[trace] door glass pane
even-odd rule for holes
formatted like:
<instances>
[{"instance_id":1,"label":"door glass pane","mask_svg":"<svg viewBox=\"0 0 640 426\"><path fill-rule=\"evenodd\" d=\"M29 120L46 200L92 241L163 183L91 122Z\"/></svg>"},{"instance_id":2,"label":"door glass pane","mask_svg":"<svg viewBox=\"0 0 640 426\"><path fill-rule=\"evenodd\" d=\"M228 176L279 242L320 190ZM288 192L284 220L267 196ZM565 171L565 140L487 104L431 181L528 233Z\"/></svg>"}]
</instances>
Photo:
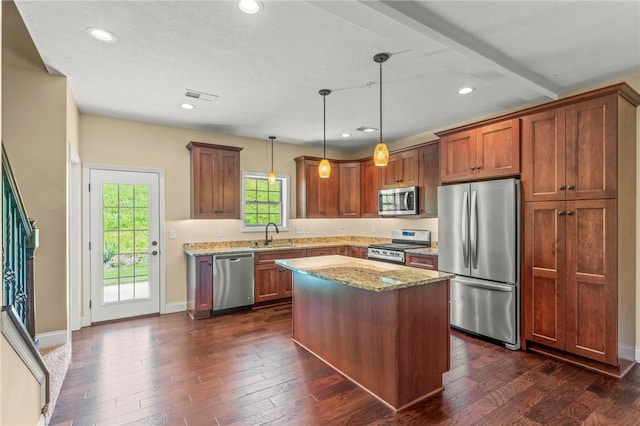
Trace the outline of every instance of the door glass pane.
<instances>
[{"instance_id":1,"label":"door glass pane","mask_svg":"<svg viewBox=\"0 0 640 426\"><path fill-rule=\"evenodd\" d=\"M117 184L103 184L103 303L111 303L129 300L149 298L149 259L148 255L149 247L148 241L149 215L148 207L149 187L145 185Z\"/></svg>"}]
</instances>

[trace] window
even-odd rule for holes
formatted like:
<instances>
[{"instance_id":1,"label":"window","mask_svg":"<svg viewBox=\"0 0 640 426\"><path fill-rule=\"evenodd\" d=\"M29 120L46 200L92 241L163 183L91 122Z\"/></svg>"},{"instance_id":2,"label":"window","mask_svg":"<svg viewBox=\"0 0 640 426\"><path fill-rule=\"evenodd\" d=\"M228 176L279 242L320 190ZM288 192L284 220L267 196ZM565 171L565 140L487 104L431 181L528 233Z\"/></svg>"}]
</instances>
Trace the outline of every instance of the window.
<instances>
[{"instance_id":1,"label":"window","mask_svg":"<svg viewBox=\"0 0 640 426\"><path fill-rule=\"evenodd\" d=\"M277 224L280 230L288 230L289 214L289 175L277 175L275 183L270 184L268 181L268 174L260 172L242 172L242 231L248 232L257 231L264 231L266 225L270 222Z\"/></svg>"}]
</instances>

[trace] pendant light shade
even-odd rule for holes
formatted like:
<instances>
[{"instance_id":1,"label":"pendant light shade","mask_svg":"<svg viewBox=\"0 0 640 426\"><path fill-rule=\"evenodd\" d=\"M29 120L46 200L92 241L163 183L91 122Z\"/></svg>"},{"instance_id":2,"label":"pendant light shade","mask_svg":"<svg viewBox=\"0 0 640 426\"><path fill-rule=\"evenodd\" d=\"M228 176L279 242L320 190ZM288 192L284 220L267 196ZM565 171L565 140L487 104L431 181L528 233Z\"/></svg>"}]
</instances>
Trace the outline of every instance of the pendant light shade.
<instances>
[{"instance_id":1,"label":"pendant light shade","mask_svg":"<svg viewBox=\"0 0 640 426\"><path fill-rule=\"evenodd\" d=\"M272 184L276 182L276 175L273 169L273 149L274 145L273 144L276 137L274 136L268 136L271 141L271 170L269 173L268 177L268 181L271 185Z\"/></svg>"},{"instance_id":2,"label":"pendant light shade","mask_svg":"<svg viewBox=\"0 0 640 426\"><path fill-rule=\"evenodd\" d=\"M379 141L374 150L373 159L375 166L387 166L389 159L389 152L387 147L382 138L382 63L386 62L389 59L390 55L386 53L378 53L373 58L374 62L379 63L380 75L380 81L379 85L380 97L380 110Z\"/></svg>"},{"instance_id":3,"label":"pendant light shade","mask_svg":"<svg viewBox=\"0 0 640 426\"><path fill-rule=\"evenodd\" d=\"M323 89L318 92L323 98L323 158L320 162L318 170L320 178L329 178L331 173L331 166L329 162L326 158L326 96L330 94L331 90L327 89Z\"/></svg>"}]
</instances>

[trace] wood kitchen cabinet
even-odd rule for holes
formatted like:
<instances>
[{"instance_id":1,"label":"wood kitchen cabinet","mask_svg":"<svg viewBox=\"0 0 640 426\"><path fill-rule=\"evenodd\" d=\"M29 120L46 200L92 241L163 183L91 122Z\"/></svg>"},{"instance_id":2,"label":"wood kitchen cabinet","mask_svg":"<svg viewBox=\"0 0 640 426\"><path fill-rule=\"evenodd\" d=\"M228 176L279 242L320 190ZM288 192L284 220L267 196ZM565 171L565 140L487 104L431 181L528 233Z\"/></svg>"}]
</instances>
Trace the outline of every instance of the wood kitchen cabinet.
<instances>
[{"instance_id":1,"label":"wood kitchen cabinet","mask_svg":"<svg viewBox=\"0 0 640 426\"><path fill-rule=\"evenodd\" d=\"M437 270L438 268L438 259L437 255L430 255L414 253L407 253L407 257L405 263L406 267L407 266L415 267L424 269Z\"/></svg>"},{"instance_id":2,"label":"wood kitchen cabinet","mask_svg":"<svg viewBox=\"0 0 640 426\"><path fill-rule=\"evenodd\" d=\"M451 182L475 180L517 175L520 173L520 123L518 118L464 130L438 133L440 137L440 182Z\"/></svg>"},{"instance_id":3,"label":"wood kitchen cabinet","mask_svg":"<svg viewBox=\"0 0 640 426\"><path fill-rule=\"evenodd\" d=\"M318 169L320 159L308 157L299 157L295 159L296 163L297 215L298 218L334 218L339 216L339 198L340 168L337 162L330 161L331 167L331 173L329 178L319 178Z\"/></svg>"},{"instance_id":4,"label":"wood kitchen cabinet","mask_svg":"<svg viewBox=\"0 0 640 426\"><path fill-rule=\"evenodd\" d=\"M420 216L428 218L436 218L438 213L438 206L437 191L440 181L440 165L439 156L440 152L438 140L419 148L418 155L419 164L418 168L419 174L419 181L418 179L419 190Z\"/></svg>"},{"instance_id":5,"label":"wood kitchen cabinet","mask_svg":"<svg viewBox=\"0 0 640 426\"><path fill-rule=\"evenodd\" d=\"M418 186L419 177L418 170L418 148L397 152L390 154L388 165L381 168L382 188L392 188L412 186Z\"/></svg>"},{"instance_id":6,"label":"wood kitchen cabinet","mask_svg":"<svg viewBox=\"0 0 640 426\"><path fill-rule=\"evenodd\" d=\"M382 180L382 171L383 167L375 165L372 158L361 162L361 181L360 195L361 217L368 218L379 217L378 212L378 192L381 188Z\"/></svg>"},{"instance_id":7,"label":"wood kitchen cabinet","mask_svg":"<svg viewBox=\"0 0 640 426\"><path fill-rule=\"evenodd\" d=\"M187 255L187 312L192 318L196 319L209 317L213 308L213 256L209 255L199 256Z\"/></svg>"},{"instance_id":8,"label":"wood kitchen cabinet","mask_svg":"<svg viewBox=\"0 0 640 426\"><path fill-rule=\"evenodd\" d=\"M358 258L364 259L368 259L368 248L366 247L349 246L348 256Z\"/></svg>"},{"instance_id":9,"label":"wood kitchen cabinet","mask_svg":"<svg viewBox=\"0 0 640 426\"><path fill-rule=\"evenodd\" d=\"M306 254L305 250L272 250L267 252L256 252L254 259L254 303L258 304L262 302L267 302L282 299L292 298L292 271L275 264L275 259L286 259L304 257Z\"/></svg>"},{"instance_id":10,"label":"wood kitchen cabinet","mask_svg":"<svg viewBox=\"0 0 640 426\"><path fill-rule=\"evenodd\" d=\"M624 83L559 101L546 109L522 117L523 141L522 164L522 181L524 208L523 242L522 295L523 348L561 358L618 377L622 376L634 365L636 340L635 288L636 202L636 107L640 102L640 96Z\"/></svg>"},{"instance_id":11,"label":"wood kitchen cabinet","mask_svg":"<svg viewBox=\"0 0 640 426\"><path fill-rule=\"evenodd\" d=\"M319 248L310 248L306 250L306 257L320 256L335 255L337 254L337 247L323 247Z\"/></svg>"},{"instance_id":12,"label":"wood kitchen cabinet","mask_svg":"<svg viewBox=\"0 0 640 426\"><path fill-rule=\"evenodd\" d=\"M242 148L208 144L197 142L191 142L186 146L191 152L191 217L195 219L240 219L240 152Z\"/></svg>"},{"instance_id":13,"label":"wood kitchen cabinet","mask_svg":"<svg viewBox=\"0 0 640 426\"><path fill-rule=\"evenodd\" d=\"M617 193L617 130L618 124L617 115L618 97L615 93L610 95L526 116L522 120L523 160L522 171L523 198L528 201L615 198Z\"/></svg>"},{"instance_id":14,"label":"wood kitchen cabinet","mask_svg":"<svg viewBox=\"0 0 640 426\"><path fill-rule=\"evenodd\" d=\"M340 179L339 190L339 217L348 218L359 218L361 214L360 211L360 186L361 170L360 162L357 161L353 162L343 162L339 163L339 175Z\"/></svg>"}]
</instances>

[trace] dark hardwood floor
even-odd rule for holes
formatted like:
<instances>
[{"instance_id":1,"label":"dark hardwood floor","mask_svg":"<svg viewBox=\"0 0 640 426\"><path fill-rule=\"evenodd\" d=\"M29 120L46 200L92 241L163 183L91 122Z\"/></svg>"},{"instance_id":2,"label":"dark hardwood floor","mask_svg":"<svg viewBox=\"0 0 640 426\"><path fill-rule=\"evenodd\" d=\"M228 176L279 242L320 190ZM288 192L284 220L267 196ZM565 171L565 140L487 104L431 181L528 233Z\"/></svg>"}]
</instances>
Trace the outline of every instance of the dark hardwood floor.
<instances>
[{"instance_id":1,"label":"dark hardwood floor","mask_svg":"<svg viewBox=\"0 0 640 426\"><path fill-rule=\"evenodd\" d=\"M485 425L563 425L640 425L640 367L635 367L624 380L618 380L529 353L509 351L499 346L453 331L451 369L444 377L445 391L400 413L394 413L384 405L291 341L291 307L286 305L202 320L191 321L184 313L149 317L88 327L73 333L73 352L71 364L50 424L92 425L151 424L194 425L247 425L262 424L285 425L422 425L426 424Z\"/></svg>"}]
</instances>

